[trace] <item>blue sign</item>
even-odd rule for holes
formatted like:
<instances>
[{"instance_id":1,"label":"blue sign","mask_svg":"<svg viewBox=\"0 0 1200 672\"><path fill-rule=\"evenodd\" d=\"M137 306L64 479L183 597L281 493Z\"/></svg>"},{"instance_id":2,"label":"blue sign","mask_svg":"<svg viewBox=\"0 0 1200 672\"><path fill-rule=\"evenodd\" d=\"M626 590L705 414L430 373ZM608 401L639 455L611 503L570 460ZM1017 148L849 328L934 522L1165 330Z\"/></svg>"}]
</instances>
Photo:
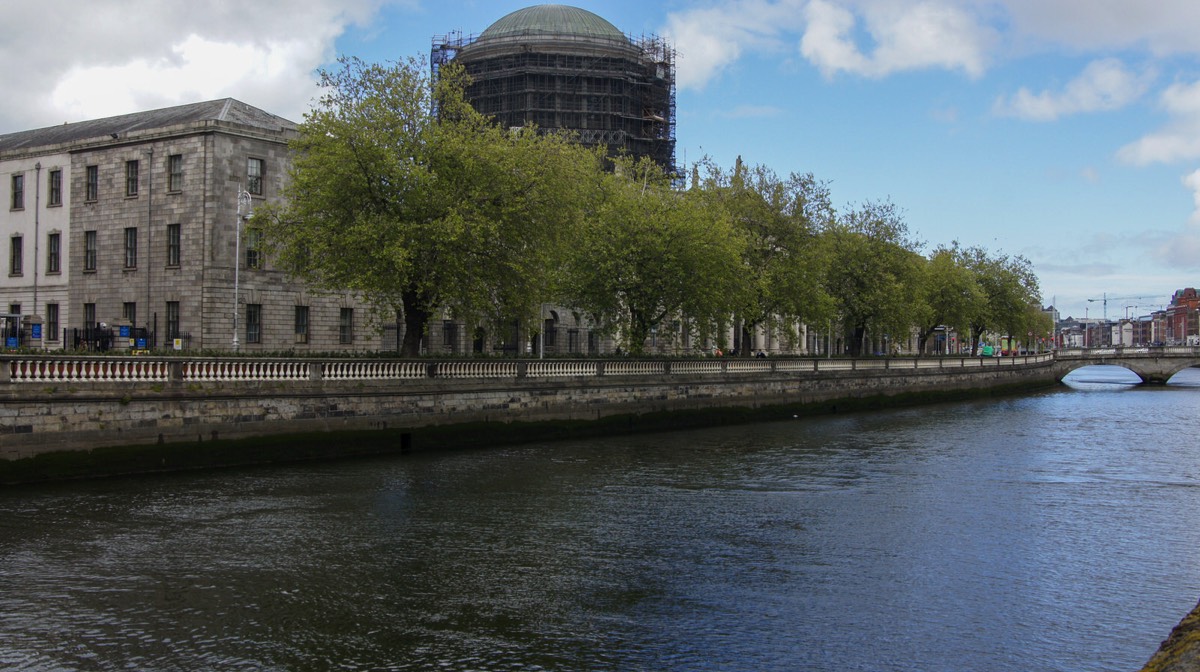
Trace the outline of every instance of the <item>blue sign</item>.
<instances>
[{"instance_id":1,"label":"blue sign","mask_svg":"<svg viewBox=\"0 0 1200 672\"><path fill-rule=\"evenodd\" d=\"M130 338L130 326L124 325L119 327L119 337L124 338Z\"/></svg>"},{"instance_id":2,"label":"blue sign","mask_svg":"<svg viewBox=\"0 0 1200 672\"><path fill-rule=\"evenodd\" d=\"M137 338L136 341L136 347L139 349L145 349L147 346L147 338Z\"/></svg>"},{"instance_id":3,"label":"blue sign","mask_svg":"<svg viewBox=\"0 0 1200 672\"><path fill-rule=\"evenodd\" d=\"M11 348L18 348L18 338L14 336L10 336L6 338L6 347Z\"/></svg>"},{"instance_id":4,"label":"blue sign","mask_svg":"<svg viewBox=\"0 0 1200 672\"><path fill-rule=\"evenodd\" d=\"M40 340L42 337L42 324L31 324L32 338L35 340Z\"/></svg>"}]
</instances>

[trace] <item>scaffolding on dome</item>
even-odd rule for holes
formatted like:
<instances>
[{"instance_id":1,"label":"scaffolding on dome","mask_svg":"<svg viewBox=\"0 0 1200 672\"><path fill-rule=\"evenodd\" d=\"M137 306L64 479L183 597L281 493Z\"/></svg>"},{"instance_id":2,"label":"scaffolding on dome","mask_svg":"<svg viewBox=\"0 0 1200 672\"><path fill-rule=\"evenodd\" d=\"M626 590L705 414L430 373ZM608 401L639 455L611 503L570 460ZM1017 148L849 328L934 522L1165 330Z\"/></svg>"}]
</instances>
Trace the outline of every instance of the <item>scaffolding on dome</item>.
<instances>
[{"instance_id":1,"label":"scaffolding on dome","mask_svg":"<svg viewBox=\"0 0 1200 672\"><path fill-rule=\"evenodd\" d=\"M465 96L480 113L493 117L504 127L536 126L541 129L572 131L584 145L606 145L611 156L624 152L636 157L650 157L670 173L677 172L674 155L676 140L675 48L665 39L654 35L627 36L627 45L569 37L515 42L499 45L480 43L477 36L456 32L433 38L430 61L433 80L437 80L441 67L459 58L471 80Z\"/></svg>"}]
</instances>

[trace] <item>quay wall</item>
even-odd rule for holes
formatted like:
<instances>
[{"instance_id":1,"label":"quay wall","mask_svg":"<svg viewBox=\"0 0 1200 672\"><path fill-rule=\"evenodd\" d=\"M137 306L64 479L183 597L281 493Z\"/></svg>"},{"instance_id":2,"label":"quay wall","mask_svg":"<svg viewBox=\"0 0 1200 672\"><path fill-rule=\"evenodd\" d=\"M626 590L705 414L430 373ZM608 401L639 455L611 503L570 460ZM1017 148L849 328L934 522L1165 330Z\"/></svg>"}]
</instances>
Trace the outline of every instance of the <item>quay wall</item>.
<instances>
[{"instance_id":1,"label":"quay wall","mask_svg":"<svg viewBox=\"0 0 1200 672\"><path fill-rule=\"evenodd\" d=\"M423 362L342 362L112 359L10 359L0 362L0 482L380 453L442 447L479 446L541 438L638 431L772 419L1026 390L1056 384L1052 356L994 359L751 360Z\"/></svg>"}]
</instances>

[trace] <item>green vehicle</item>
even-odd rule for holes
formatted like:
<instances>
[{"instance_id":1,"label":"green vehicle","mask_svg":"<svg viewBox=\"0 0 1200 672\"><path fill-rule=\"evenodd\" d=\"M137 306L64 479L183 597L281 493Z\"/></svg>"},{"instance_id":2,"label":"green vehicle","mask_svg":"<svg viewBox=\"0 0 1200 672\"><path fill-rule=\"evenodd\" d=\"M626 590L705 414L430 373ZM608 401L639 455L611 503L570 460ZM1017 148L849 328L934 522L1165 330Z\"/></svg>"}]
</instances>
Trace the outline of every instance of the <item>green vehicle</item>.
<instances>
[{"instance_id":1,"label":"green vehicle","mask_svg":"<svg viewBox=\"0 0 1200 672\"><path fill-rule=\"evenodd\" d=\"M981 356L986 357L991 357L994 355L994 351L993 346L989 345L983 345L981 352Z\"/></svg>"}]
</instances>

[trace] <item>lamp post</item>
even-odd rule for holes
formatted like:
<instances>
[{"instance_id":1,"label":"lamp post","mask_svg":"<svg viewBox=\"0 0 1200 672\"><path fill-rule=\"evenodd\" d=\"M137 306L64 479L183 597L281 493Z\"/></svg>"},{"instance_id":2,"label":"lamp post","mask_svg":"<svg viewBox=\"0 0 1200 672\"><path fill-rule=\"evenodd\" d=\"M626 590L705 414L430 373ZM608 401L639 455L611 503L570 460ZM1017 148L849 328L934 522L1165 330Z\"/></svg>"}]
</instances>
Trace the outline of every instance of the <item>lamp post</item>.
<instances>
[{"instance_id":1,"label":"lamp post","mask_svg":"<svg viewBox=\"0 0 1200 672\"><path fill-rule=\"evenodd\" d=\"M239 348L238 328L239 304L240 239L241 229L243 220L250 218L252 201L250 193L244 190L240 190L237 196L237 215L235 229L235 253L234 266L235 272L233 314L233 333L232 346L235 353Z\"/></svg>"}]
</instances>

